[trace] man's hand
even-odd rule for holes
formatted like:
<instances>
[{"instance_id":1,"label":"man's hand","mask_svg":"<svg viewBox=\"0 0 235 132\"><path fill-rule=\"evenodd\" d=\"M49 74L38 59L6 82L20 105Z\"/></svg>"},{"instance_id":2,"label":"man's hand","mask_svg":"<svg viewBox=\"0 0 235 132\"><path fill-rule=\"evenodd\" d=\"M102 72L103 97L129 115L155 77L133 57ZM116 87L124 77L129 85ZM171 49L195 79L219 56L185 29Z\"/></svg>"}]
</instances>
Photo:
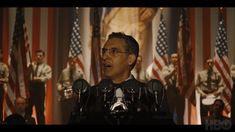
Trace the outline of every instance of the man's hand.
<instances>
[{"instance_id":1,"label":"man's hand","mask_svg":"<svg viewBox=\"0 0 235 132\"><path fill-rule=\"evenodd\" d=\"M222 93L220 91L216 91L212 94L217 97Z\"/></svg>"},{"instance_id":2,"label":"man's hand","mask_svg":"<svg viewBox=\"0 0 235 132\"><path fill-rule=\"evenodd\" d=\"M5 78L0 78L0 84L6 83L7 82Z\"/></svg>"},{"instance_id":3,"label":"man's hand","mask_svg":"<svg viewBox=\"0 0 235 132\"><path fill-rule=\"evenodd\" d=\"M207 94L201 93L201 97L204 98L208 97L207 96Z\"/></svg>"},{"instance_id":4,"label":"man's hand","mask_svg":"<svg viewBox=\"0 0 235 132\"><path fill-rule=\"evenodd\" d=\"M40 82L41 80L41 78L39 77L33 77L33 81Z\"/></svg>"}]
</instances>

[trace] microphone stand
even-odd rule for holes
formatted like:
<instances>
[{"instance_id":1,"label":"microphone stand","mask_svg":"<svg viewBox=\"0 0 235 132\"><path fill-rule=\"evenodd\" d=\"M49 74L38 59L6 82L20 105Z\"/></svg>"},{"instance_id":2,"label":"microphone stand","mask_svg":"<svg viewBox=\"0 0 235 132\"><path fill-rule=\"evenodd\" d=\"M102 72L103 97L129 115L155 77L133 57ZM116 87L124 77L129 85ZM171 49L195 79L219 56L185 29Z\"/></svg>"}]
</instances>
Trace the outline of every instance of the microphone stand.
<instances>
[{"instance_id":1,"label":"microphone stand","mask_svg":"<svg viewBox=\"0 0 235 132\"><path fill-rule=\"evenodd\" d=\"M158 107L157 109L159 102L158 104L157 91L154 91L155 98L156 106L154 110L155 110L156 113L158 111Z\"/></svg>"}]
</instances>

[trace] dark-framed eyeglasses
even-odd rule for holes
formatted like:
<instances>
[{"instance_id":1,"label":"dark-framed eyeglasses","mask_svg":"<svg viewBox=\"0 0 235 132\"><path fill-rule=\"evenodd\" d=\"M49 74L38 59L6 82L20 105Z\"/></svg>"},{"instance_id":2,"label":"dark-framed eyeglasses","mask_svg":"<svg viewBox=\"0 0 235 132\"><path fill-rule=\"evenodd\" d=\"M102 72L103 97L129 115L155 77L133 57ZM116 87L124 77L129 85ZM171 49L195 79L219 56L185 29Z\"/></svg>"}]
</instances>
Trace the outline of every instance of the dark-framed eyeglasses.
<instances>
[{"instance_id":1,"label":"dark-framed eyeglasses","mask_svg":"<svg viewBox=\"0 0 235 132\"><path fill-rule=\"evenodd\" d=\"M120 49L116 48L112 47L114 48L102 48L102 56L106 55L104 54L108 52L110 54L108 55L115 56L116 56L120 53L130 53L126 51L121 51Z\"/></svg>"}]
</instances>

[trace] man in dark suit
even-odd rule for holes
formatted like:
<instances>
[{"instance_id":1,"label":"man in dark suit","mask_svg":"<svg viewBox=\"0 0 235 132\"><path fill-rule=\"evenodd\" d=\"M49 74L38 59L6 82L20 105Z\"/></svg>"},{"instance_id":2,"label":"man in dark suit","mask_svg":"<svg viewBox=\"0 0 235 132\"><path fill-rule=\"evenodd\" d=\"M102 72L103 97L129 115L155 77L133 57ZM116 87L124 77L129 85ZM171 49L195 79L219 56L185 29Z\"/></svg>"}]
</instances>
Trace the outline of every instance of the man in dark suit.
<instances>
[{"instance_id":1,"label":"man in dark suit","mask_svg":"<svg viewBox=\"0 0 235 132\"><path fill-rule=\"evenodd\" d=\"M213 104L212 107L211 114L210 112L209 120L215 120L224 121L226 120L230 122L230 118L227 117L223 115L223 112L225 105L222 99L216 99Z\"/></svg>"},{"instance_id":2,"label":"man in dark suit","mask_svg":"<svg viewBox=\"0 0 235 132\"><path fill-rule=\"evenodd\" d=\"M7 65L6 64L2 62L3 54L1 48L0 50L0 124L2 123L3 119L3 106L4 96L4 92L6 91L8 80L9 74L9 70Z\"/></svg>"},{"instance_id":3,"label":"man in dark suit","mask_svg":"<svg viewBox=\"0 0 235 132\"><path fill-rule=\"evenodd\" d=\"M43 125L45 124L45 113L44 115L45 109L45 103L46 89L46 85L47 81L51 79L52 75L52 70L50 66L45 62L45 53L44 51L39 49L40 50L36 50L35 55L35 61L34 61L30 64L28 68L29 76L29 91L30 97L28 100L28 106L26 110L27 115L32 115L33 110L33 106L35 106L36 115L38 124Z\"/></svg>"},{"instance_id":4,"label":"man in dark suit","mask_svg":"<svg viewBox=\"0 0 235 132\"><path fill-rule=\"evenodd\" d=\"M15 103L15 112L5 118L4 123L4 124L15 125L34 125L36 124L35 120L31 115L27 115L25 111L26 111L27 103L26 99L23 97L20 96L16 98Z\"/></svg>"},{"instance_id":5,"label":"man in dark suit","mask_svg":"<svg viewBox=\"0 0 235 132\"><path fill-rule=\"evenodd\" d=\"M127 35L123 33L118 32L116 33L111 33L108 38L102 50L102 68L104 75L104 79L98 84L88 89L86 93L83 97L81 104L83 113L87 113L85 119L87 119L79 122L82 124L117 124L115 125L124 124L153 124L157 122L154 120L155 116L157 120L157 113L161 111L161 115L167 115L168 111L167 103L165 94L161 94L162 96L157 96L164 92L163 87L160 82L161 81L155 82L161 88L156 90L148 88L146 84L139 81L135 79L131 72L135 65L139 54L139 45L135 39L131 36ZM155 101L159 98L162 101Z\"/></svg>"},{"instance_id":6,"label":"man in dark suit","mask_svg":"<svg viewBox=\"0 0 235 132\"><path fill-rule=\"evenodd\" d=\"M21 97L17 97L15 101L15 105L16 113L20 115L25 119L25 123L27 124L34 125L36 124L35 120L31 115L27 115L25 111L27 106L27 102L25 98L20 96Z\"/></svg>"}]
</instances>

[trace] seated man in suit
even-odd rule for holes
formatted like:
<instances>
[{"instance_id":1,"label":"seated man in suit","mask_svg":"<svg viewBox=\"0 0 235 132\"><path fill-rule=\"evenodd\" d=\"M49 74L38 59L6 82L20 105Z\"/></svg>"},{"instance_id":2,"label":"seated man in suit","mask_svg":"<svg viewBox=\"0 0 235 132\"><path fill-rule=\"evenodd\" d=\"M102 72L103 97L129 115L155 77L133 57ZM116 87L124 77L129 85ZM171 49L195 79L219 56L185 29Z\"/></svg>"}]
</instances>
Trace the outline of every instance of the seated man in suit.
<instances>
[{"instance_id":1,"label":"seated man in suit","mask_svg":"<svg viewBox=\"0 0 235 132\"><path fill-rule=\"evenodd\" d=\"M213 104L212 107L212 109L209 117L208 120L205 121L216 121L216 120L219 121L228 121L226 122L230 123L230 118L227 117L223 115L223 112L225 105L223 101L224 100L218 99L216 99ZM209 123L211 122L207 122Z\"/></svg>"},{"instance_id":2,"label":"seated man in suit","mask_svg":"<svg viewBox=\"0 0 235 132\"><path fill-rule=\"evenodd\" d=\"M15 101L15 105L16 113L20 115L25 119L25 123L27 124L34 125L36 124L35 120L32 116L31 118L31 115L27 115L25 112L27 106L27 102L25 98L20 96L21 97L17 97Z\"/></svg>"},{"instance_id":3,"label":"seated man in suit","mask_svg":"<svg viewBox=\"0 0 235 132\"><path fill-rule=\"evenodd\" d=\"M108 38L102 50L102 68L104 75L104 79L98 84L92 87L87 91L87 95L83 95L88 98L85 102L83 106L83 111L84 113L88 112L86 119L88 120L79 122L82 124L153 124L157 122L152 121L153 116L149 113L157 113L161 111L161 113L168 113L166 95L157 97L162 93L163 87L160 82L151 83L148 85L159 84L159 90L153 88L149 90L146 88L146 84L139 81L135 79L131 72L135 65L139 54L139 45L135 39L131 36L119 32L117 33L111 33ZM160 103L154 100L160 98L161 98ZM158 90L160 92L155 92Z\"/></svg>"},{"instance_id":4,"label":"seated man in suit","mask_svg":"<svg viewBox=\"0 0 235 132\"><path fill-rule=\"evenodd\" d=\"M24 117L23 117L20 115L16 113L15 113L13 114L12 114L6 117L3 123L3 124L8 125L26 125L26 121L25 121Z\"/></svg>"}]
</instances>

